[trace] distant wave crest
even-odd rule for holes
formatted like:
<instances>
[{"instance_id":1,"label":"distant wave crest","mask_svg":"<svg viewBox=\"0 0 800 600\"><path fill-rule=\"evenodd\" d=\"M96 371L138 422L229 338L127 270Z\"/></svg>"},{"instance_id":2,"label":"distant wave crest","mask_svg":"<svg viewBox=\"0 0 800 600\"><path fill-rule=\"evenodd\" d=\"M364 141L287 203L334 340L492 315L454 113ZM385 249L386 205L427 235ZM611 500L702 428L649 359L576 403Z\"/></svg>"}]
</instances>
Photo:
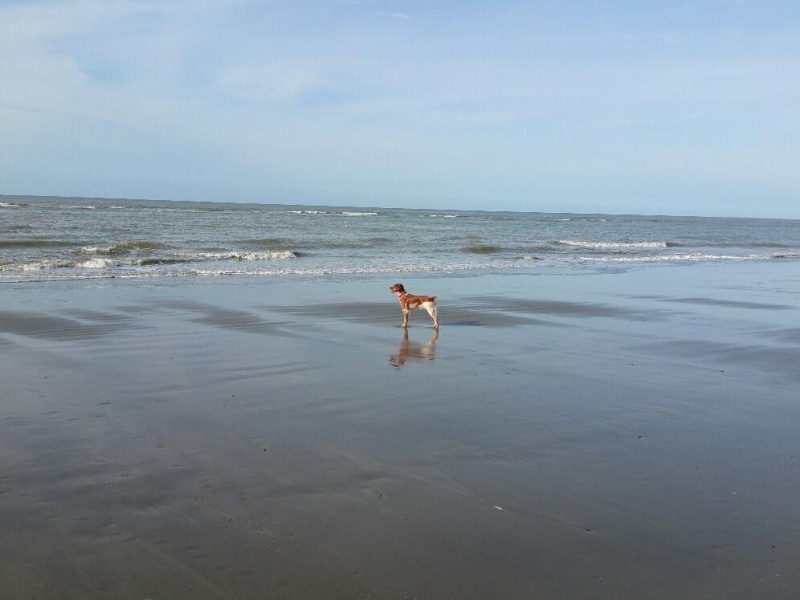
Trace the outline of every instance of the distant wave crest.
<instances>
[{"instance_id":1,"label":"distant wave crest","mask_svg":"<svg viewBox=\"0 0 800 600\"><path fill-rule=\"evenodd\" d=\"M285 251L263 252L209 252L199 253L195 256L205 260L227 260L250 261L259 261L282 260L297 258L297 254L289 249Z\"/></svg>"},{"instance_id":2,"label":"distant wave crest","mask_svg":"<svg viewBox=\"0 0 800 600\"><path fill-rule=\"evenodd\" d=\"M286 214L305 215L328 215L353 217L376 216L380 213L373 211L361 211L339 210L328 210L306 209L299 209L295 210L287 210Z\"/></svg>"},{"instance_id":3,"label":"distant wave crest","mask_svg":"<svg viewBox=\"0 0 800 600\"><path fill-rule=\"evenodd\" d=\"M666 241L648 241L626 242L597 242L578 240L557 240L552 242L553 245L573 247L589 249L604 250L629 249L665 248L677 245Z\"/></svg>"},{"instance_id":4,"label":"distant wave crest","mask_svg":"<svg viewBox=\"0 0 800 600\"><path fill-rule=\"evenodd\" d=\"M107 246L85 246L78 249L79 253L85 254L116 255L133 253L145 251L170 250L172 246L162 243L150 241L136 240L128 240Z\"/></svg>"}]
</instances>

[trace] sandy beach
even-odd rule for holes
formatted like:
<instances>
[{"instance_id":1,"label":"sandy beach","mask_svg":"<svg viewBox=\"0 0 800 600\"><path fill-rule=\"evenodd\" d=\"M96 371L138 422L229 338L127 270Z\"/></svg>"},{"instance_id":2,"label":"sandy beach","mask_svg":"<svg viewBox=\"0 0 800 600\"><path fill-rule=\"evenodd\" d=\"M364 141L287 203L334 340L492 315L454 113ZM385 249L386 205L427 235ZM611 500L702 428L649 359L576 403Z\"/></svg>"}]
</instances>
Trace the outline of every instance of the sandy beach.
<instances>
[{"instance_id":1,"label":"sandy beach","mask_svg":"<svg viewBox=\"0 0 800 600\"><path fill-rule=\"evenodd\" d=\"M152 283L115 280L6 284L0 289L0 557L0 599L235 599L489 599L787 599L800 597L800 435L800 277L794 263L773 262L640 269L622 273L518 273L402 279L410 292L439 295L441 330L436 335L424 310L413 312L406 332L388 280L373 277L169 280Z\"/></svg>"}]
</instances>

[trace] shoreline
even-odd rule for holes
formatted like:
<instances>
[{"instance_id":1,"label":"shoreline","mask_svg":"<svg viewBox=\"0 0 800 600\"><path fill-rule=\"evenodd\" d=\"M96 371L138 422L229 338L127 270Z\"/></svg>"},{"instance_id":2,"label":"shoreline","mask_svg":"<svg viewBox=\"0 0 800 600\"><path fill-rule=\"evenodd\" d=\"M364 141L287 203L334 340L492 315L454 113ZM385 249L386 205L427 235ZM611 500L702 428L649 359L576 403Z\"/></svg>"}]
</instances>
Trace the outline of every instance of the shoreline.
<instances>
[{"instance_id":1,"label":"shoreline","mask_svg":"<svg viewBox=\"0 0 800 600\"><path fill-rule=\"evenodd\" d=\"M644 269L612 274L499 273L314 279L196 281L4 286L0 325L4 400L0 406L0 476L1 574L8 597L211 598L676 598L792 598L800 592L794 561L800 552L795 500L800 494L800 448L796 442L800 281L791 265L729 264ZM398 277L412 293L437 294L442 327L435 337L425 311L412 311L408 332L399 329L400 311L388 287Z\"/></svg>"}]
</instances>

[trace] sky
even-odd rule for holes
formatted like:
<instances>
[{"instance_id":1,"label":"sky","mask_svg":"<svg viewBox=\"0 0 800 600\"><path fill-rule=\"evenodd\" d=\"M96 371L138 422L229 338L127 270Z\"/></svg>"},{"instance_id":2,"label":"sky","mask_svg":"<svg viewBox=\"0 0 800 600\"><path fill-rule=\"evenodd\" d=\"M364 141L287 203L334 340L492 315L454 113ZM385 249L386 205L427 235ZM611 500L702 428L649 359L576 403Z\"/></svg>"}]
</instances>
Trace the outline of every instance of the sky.
<instances>
[{"instance_id":1,"label":"sky","mask_svg":"<svg viewBox=\"0 0 800 600\"><path fill-rule=\"evenodd\" d=\"M800 3L795 0L440 0L0 0L0 194L493 210L800 218Z\"/></svg>"}]
</instances>

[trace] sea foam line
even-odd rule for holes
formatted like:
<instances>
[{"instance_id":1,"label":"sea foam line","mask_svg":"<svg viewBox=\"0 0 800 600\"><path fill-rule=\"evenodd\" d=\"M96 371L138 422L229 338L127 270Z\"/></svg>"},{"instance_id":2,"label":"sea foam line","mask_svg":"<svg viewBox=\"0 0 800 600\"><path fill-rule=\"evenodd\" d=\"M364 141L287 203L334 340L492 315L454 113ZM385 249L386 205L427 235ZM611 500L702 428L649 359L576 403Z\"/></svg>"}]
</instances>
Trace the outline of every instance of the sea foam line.
<instances>
[{"instance_id":1,"label":"sea foam line","mask_svg":"<svg viewBox=\"0 0 800 600\"><path fill-rule=\"evenodd\" d=\"M23 263L12 263L0 264L0 271L40 271L70 269L104 269L163 266L167 265L186 264L210 261L219 261L262 262L294 259L298 256L295 252L289 250L276 252L227 252L201 253L186 255L173 255L123 258L108 258L101 256L94 256L83 259L46 259L38 261Z\"/></svg>"},{"instance_id":2,"label":"sea foam line","mask_svg":"<svg viewBox=\"0 0 800 600\"><path fill-rule=\"evenodd\" d=\"M619 256L581 257L581 262L608 263L651 263L708 262L737 261L737 262L770 260L778 258L791 257L784 255L761 254L757 255L721 255L696 253L683 254L648 256Z\"/></svg>"},{"instance_id":3,"label":"sea foam line","mask_svg":"<svg viewBox=\"0 0 800 600\"><path fill-rule=\"evenodd\" d=\"M558 240L553 242L553 245L567 246L574 247L592 249L614 249L637 248L665 248L670 247L670 243L666 241L652 241L630 242L593 242L577 240Z\"/></svg>"}]
</instances>

